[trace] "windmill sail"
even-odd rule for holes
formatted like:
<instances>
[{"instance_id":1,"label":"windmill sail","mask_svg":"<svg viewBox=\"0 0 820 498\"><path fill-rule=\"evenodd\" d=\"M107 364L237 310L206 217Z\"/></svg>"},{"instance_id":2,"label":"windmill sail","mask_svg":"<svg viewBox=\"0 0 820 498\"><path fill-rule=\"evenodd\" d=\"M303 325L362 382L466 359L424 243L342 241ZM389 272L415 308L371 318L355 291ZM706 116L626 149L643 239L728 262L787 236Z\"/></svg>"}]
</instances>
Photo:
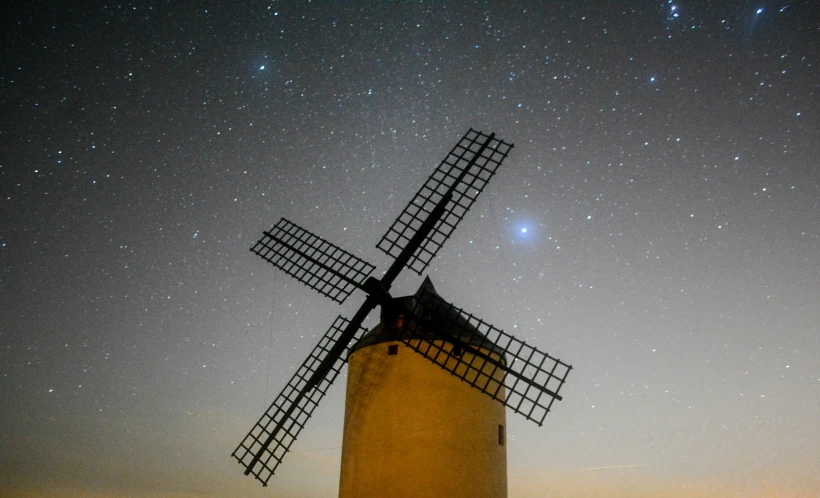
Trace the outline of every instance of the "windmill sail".
<instances>
[{"instance_id":1,"label":"windmill sail","mask_svg":"<svg viewBox=\"0 0 820 498\"><path fill-rule=\"evenodd\" d=\"M423 290L416 302L411 320L406 321L411 334L402 338L402 342L434 363L479 390L502 403L540 426L556 399L562 399L558 393L572 367L448 303L433 291Z\"/></svg>"},{"instance_id":2,"label":"windmill sail","mask_svg":"<svg viewBox=\"0 0 820 498\"><path fill-rule=\"evenodd\" d=\"M235 459L246 468L246 474L251 474L265 486L290 448L314 410L336 378L347 359L346 353L337 358L327 375L311 390L306 391L307 381L337 341L349 322L346 318L339 316L281 392L232 454ZM360 327L351 344L355 344L366 330Z\"/></svg>"},{"instance_id":3,"label":"windmill sail","mask_svg":"<svg viewBox=\"0 0 820 498\"><path fill-rule=\"evenodd\" d=\"M264 232L264 236L250 250L314 290L341 304L355 288L361 288L363 283L376 267L357 257L322 238L283 218L268 232Z\"/></svg>"},{"instance_id":4,"label":"windmill sail","mask_svg":"<svg viewBox=\"0 0 820 498\"><path fill-rule=\"evenodd\" d=\"M376 246L394 259L404 250L410 240L436 206L448 192L452 192L452 198L447 204L444 214L407 263L407 267L421 275L472 206L513 146L490 135L470 129L440 164L408 204Z\"/></svg>"}]
</instances>

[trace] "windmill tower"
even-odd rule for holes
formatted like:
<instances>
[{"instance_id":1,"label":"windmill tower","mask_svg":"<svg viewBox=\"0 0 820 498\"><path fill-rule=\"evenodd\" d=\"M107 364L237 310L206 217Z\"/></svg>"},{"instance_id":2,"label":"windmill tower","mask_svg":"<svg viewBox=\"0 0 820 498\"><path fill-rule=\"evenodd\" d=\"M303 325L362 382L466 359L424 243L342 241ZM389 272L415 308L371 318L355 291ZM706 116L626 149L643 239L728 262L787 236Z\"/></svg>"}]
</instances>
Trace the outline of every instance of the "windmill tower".
<instances>
[{"instance_id":1,"label":"windmill tower","mask_svg":"<svg viewBox=\"0 0 820 498\"><path fill-rule=\"evenodd\" d=\"M415 295L395 298L388 294L393 282L405 266L421 275L463 218L513 146L471 128L443 160L376 246L395 259L380 280L369 276L376 267L283 218L252 247L251 251L320 293L341 304L356 288L368 295L351 320L339 316L275 400L231 455L265 487L312 413L338 375L345 362L349 363L340 490L340 497L425 496L506 496L505 406L541 426L572 366L540 351L443 300L427 277ZM368 333L360 325L375 307L381 307L381 323Z\"/></svg>"},{"instance_id":2,"label":"windmill tower","mask_svg":"<svg viewBox=\"0 0 820 498\"><path fill-rule=\"evenodd\" d=\"M352 348L349 357L340 489L339 497L429 496L504 497L507 491L505 433L505 407L458 378L466 373L466 365L456 365L459 360L469 364L469 354L448 339L446 328L451 321L433 301L443 302L427 277L415 295L394 299L390 308L382 307L381 321ZM475 327L467 324L461 331L462 339L499 360L503 354ZM476 380L493 392L503 388L501 370L494 372L489 363L482 373L474 372L467 376L468 383ZM425 336L430 345L430 351L423 356L417 353L420 341L413 336ZM424 317L420 320L412 317L421 305L425 306ZM436 368L429 362L432 357L444 368Z\"/></svg>"}]
</instances>

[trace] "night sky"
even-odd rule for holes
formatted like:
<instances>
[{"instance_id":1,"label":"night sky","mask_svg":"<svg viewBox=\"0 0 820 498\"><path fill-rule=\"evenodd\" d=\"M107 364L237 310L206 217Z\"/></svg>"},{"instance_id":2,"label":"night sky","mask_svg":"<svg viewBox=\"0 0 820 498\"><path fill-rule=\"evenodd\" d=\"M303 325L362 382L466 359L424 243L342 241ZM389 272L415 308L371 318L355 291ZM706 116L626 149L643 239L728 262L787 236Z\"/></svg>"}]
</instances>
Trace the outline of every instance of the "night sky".
<instances>
[{"instance_id":1,"label":"night sky","mask_svg":"<svg viewBox=\"0 0 820 498\"><path fill-rule=\"evenodd\" d=\"M364 298L357 291L340 307L249 252L251 245L282 216L386 270L391 260L374 246L426 178L469 127L496 134L516 146L428 271L444 298L575 366L542 428L508 411L509 496L820 496L820 97L820 16L815 2L635 2L478 3L307 4L265 2L25 3L3 9L0 93L0 494L4 496L334 496L338 489L345 379L341 377L266 489L245 475L230 454L339 313L350 318ZM413 294L423 278L405 270L392 288L395 296Z\"/></svg>"}]
</instances>

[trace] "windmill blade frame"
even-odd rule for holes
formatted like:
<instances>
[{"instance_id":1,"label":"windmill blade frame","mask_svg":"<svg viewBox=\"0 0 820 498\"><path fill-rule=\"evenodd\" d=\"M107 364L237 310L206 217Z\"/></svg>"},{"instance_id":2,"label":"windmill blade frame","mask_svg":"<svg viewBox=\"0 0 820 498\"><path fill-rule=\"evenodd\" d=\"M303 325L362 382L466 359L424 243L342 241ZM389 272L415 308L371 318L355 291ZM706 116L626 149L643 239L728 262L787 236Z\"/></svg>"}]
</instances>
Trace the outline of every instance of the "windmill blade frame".
<instances>
[{"instance_id":1,"label":"windmill blade frame","mask_svg":"<svg viewBox=\"0 0 820 498\"><path fill-rule=\"evenodd\" d=\"M346 362L352 345L360 340L365 331L360 325L377 306L394 311L390 287L405 266L421 275L472 206L514 145L470 128L437 168L380 240L376 247L395 259L379 279L370 276L375 266L283 218L252 247L251 251L311 288L341 304L357 288L368 296L350 321L339 316L286 386L231 455L265 486ZM428 296L418 302L427 307L414 309L416 322L430 329L425 320L430 311L444 312L447 325L438 331L445 341L429 338L421 327L405 343L441 367L540 425L550 408L571 367L447 303L435 294L441 303ZM492 338L493 343L482 334L483 342L468 334L477 327ZM456 355L455 347L463 352Z\"/></svg>"},{"instance_id":2,"label":"windmill blade frame","mask_svg":"<svg viewBox=\"0 0 820 498\"><path fill-rule=\"evenodd\" d=\"M405 322L410 334L402 338L403 343L441 368L532 421L541 426L554 401L563 399L559 393L572 366L529 345L524 342L444 300L437 293L424 291L416 301L411 318Z\"/></svg>"},{"instance_id":3,"label":"windmill blade frame","mask_svg":"<svg viewBox=\"0 0 820 498\"><path fill-rule=\"evenodd\" d=\"M340 304L357 288L362 289L365 281L375 268L375 266L284 218L283 218L269 231L264 232L264 236L251 248L252 252L284 271L304 284Z\"/></svg>"},{"instance_id":4,"label":"windmill blade frame","mask_svg":"<svg viewBox=\"0 0 820 498\"><path fill-rule=\"evenodd\" d=\"M411 239L426 219L448 194L453 197L445 203L445 211L433 229L413 253L406 266L421 275L459 224L514 146L496 138L494 134L487 135L471 128L454 147L422 186L375 246L389 256L396 257L408 246Z\"/></svg>"},{"instance_id":5,"label":"windmill blade frame","mask_svg":"<svg viewBox=\"0 0 820 498\"><path fill-rule=\"evenodd\" d=\"M339 315L287 384L231 455L246 468L246 475L251 474L265 486L278 467L317 406L337 377L347 360L347 353L337 357L327 375L312 387L309 382L319 366L327 357L350 323L348 319ZM360 327L350 344L355 344L367 330Z\"/></svg>"}]
</instances>

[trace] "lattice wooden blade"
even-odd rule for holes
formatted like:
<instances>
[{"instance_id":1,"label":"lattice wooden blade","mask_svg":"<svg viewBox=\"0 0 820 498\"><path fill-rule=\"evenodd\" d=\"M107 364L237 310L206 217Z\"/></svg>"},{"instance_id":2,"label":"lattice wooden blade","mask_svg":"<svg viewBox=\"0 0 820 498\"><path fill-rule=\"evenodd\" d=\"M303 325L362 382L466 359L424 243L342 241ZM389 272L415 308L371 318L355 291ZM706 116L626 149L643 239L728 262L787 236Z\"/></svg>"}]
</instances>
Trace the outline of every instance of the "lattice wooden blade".
<instances>
[{"instance_id":1,"label":"lattice wooden blade","mask_svg":"<svg viewBox=\"0 0 820 498\"><path fill-rule=\"evenodd\" d=\"M283 218L268 232L264 232L264 237L255 243L251 251L313 289L341 304L355 288L359 288L376 267L314 234Z\"/></svg>"},{"instance_id":2,"label":"lattice wooden blade","mask_svg":"<svg viewBox=\"0 0 820 498\"><path fill-rule=\"evenodd\" d=\"M453 197L448 203L444 215L414 254L406 266L421 275L430 262L453 232L508 154L512 145L476 130L470 129L435 170L379 242L376 246L391 257L397 257L405 247L409 241L445 194L451 189ZM457 181L466 168L467 171L462 180ZM482 150L484 143L488 146Z\"/></svg>"},{"instance_id":3,"label":"lattice wooden blade","mask_svg":"<svg viewBox=\"0 0 820 498\"><path fill-rule=\"evenodd\" d=\"M350 321L339 316L278 396L231 455L265 486L274 473L314 410L336 378L347 359L349 348L355 345L366 330L360 327L354 338L343 353L335 362L325 378L311 390L304 393L308 380L339 338ZM261 449L261 456L256 459Z\"/></svg>"},{"instance_id":4,"label":"lattice wooden blade","mask_svg":"<svg viewBox=\"0 0 820 498\"><path fill-rule=\"evenodd\" d=\"M414 307L413 317L405 322L410 334L403 339L404 343L456 377L504 404L540 426L556 399L561 400L559 393L572 367L448 303L435 293L424 291Z\"/></svg>"}]
</instances>

